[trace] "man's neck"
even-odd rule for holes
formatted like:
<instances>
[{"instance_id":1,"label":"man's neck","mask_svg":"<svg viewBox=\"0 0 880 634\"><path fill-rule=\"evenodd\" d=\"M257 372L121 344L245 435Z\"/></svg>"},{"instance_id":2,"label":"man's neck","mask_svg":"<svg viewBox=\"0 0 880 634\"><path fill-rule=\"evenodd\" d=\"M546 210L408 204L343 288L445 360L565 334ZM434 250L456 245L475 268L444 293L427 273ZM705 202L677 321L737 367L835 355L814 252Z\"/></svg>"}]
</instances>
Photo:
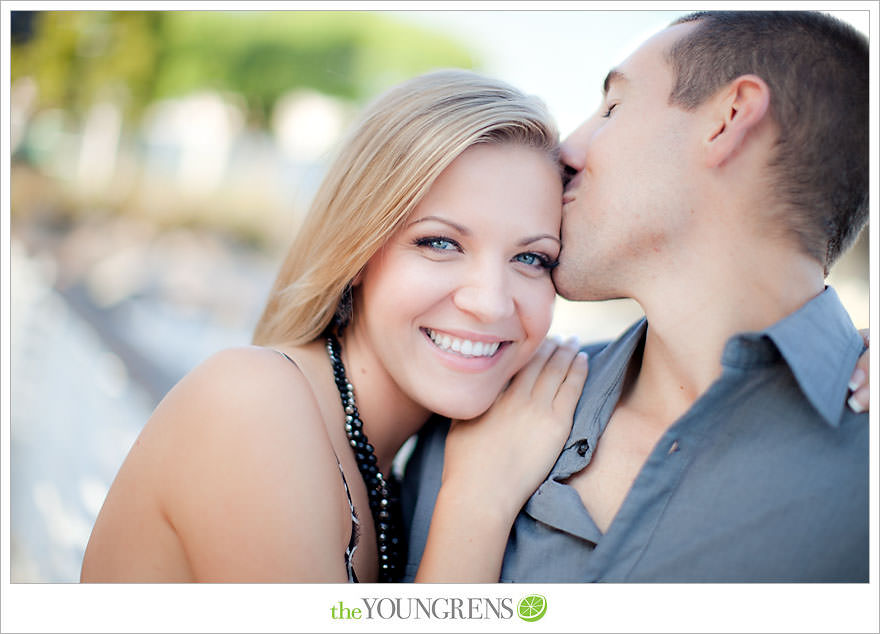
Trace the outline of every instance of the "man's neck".
<instances>
[{"instance_id":1,"label":"man's neck","mask_svg":"<svg viewBox=\"0 0 880 634\"><path fill-rule=\"evenodd\" d=\"M657 419L659 425L666 427L682 415L710 386L721 374L721 356L727 340L736 333L762 330L799 309L824 289L822 266L806 256L783 249L765 251L754 253L739 253L728 256L691 253L679 277L664 275L664 282L635 295L647 317L648 327L640 369L631 374L632 380L621 402L629 408Z\"/></svg>"}]
</instances>

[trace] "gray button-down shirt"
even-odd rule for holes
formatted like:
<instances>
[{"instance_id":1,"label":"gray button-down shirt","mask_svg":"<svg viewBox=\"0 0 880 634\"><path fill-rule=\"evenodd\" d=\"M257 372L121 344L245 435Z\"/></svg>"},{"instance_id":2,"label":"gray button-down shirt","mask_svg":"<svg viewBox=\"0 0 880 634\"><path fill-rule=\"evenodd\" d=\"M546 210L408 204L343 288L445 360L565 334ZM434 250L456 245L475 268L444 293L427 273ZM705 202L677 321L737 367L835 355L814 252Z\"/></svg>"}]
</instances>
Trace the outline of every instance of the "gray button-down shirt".
<instances>
[{"instance_id":1,"label":"gray button-down shirt","mask_svg":"<svg viewBox=\"0 0 880 634\"><path fill-rule=\"evenodd\" d=\"M589 376L578 406L570 438L546 481L537 489L515 521L505 553L501 580L519 582L643 581L682 582L711 581L868 581L868 535L869 427L866 414L856 414L845 407L848 380L864 345L833 289L828 288L801 309L763 331L736 335L724 347L721 376L663 436L647 459L606 534L600 532L575 490L562 481L586 466L619 398L627 365L642 343L647 325L644 319L591 358ZM447 425L440 420L424 429L407 469L403 492L410 546L405 580L413 580L423 551L440 482Z\"/></svg>"}]
</instances>

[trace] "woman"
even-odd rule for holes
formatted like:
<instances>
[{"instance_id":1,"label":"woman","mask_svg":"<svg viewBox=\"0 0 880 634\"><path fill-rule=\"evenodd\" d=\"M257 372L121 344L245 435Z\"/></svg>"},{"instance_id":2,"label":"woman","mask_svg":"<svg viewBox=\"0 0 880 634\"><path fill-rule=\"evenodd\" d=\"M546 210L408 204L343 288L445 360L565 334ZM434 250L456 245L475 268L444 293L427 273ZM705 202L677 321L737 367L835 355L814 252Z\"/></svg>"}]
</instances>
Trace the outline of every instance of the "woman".
<instances>
[{"instance_id":1,"label":"woman","mask_svg":"<svg viewBox=\"0 0 880 634\"><path fill-rule=\"evenodd\" d=\"M403 549L391 463L400 446L434 413L454 419L433 539L419 580L442 580L497 581L508 532L519 508L548 473L565 440L588 367L575 345L546 342L555 292L549 273L559 256L562 182L557 160L557 132L542 104L499 82L464 71L441 71L416 78L392 89L369 108L333 163L282 267L250 347L222 351L192 371L161 401L124 462L98 517L83 561L83 581L392 581L399 577Z\"/></svg>"}]
</instances>

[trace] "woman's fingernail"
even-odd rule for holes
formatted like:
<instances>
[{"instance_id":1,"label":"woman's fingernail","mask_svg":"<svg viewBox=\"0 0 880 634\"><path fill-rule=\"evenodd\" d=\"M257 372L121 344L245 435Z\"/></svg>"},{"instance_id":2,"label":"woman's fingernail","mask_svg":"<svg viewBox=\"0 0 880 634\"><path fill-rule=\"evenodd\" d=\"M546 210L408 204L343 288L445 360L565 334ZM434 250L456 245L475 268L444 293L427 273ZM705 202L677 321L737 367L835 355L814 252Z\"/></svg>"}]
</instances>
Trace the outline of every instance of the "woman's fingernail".
<instances>
[{"instance_id":1,"label":"woman's fingernail","mask_svg":"<svg viewBox=\"0 0 880 634\"><path fill-rule=\"evenodd\" d=\"M847 402L850 408L856 413L863 413L865 410L864 406L856 399L855 395L852 395Z\"/></svg>"},{"instance_id":2,"label":"woman's fingernail","mask_svg":"<svg viewBox=\"0 0 880 634\"><path fill-rule=\"evenodd\" d=\"M856 368L851 377L848 386L851 391L855 391L863 385L866 378L865 372L860 368Z\"/></svg>"}]
</instances>

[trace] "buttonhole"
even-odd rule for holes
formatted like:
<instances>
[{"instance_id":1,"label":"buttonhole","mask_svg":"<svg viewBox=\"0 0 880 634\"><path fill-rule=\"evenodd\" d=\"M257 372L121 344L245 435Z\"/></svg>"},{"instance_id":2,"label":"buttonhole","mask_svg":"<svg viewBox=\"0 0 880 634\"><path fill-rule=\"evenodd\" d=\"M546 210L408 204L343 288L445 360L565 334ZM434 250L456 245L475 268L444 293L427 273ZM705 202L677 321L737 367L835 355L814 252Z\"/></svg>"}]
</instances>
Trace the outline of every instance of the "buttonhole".
<instances>
[{"instance_id":1,"label":"buttonhole","mask_svg":"<svg viewBox=\"0 0 880 634\"><path fill-rule=\"evenodd\" d=\"M668 451L668 455L672 455L671 454L676 452L679 448L679 444L677 440L674 440L671 445Z\"/></svg>"}]
</instances>

